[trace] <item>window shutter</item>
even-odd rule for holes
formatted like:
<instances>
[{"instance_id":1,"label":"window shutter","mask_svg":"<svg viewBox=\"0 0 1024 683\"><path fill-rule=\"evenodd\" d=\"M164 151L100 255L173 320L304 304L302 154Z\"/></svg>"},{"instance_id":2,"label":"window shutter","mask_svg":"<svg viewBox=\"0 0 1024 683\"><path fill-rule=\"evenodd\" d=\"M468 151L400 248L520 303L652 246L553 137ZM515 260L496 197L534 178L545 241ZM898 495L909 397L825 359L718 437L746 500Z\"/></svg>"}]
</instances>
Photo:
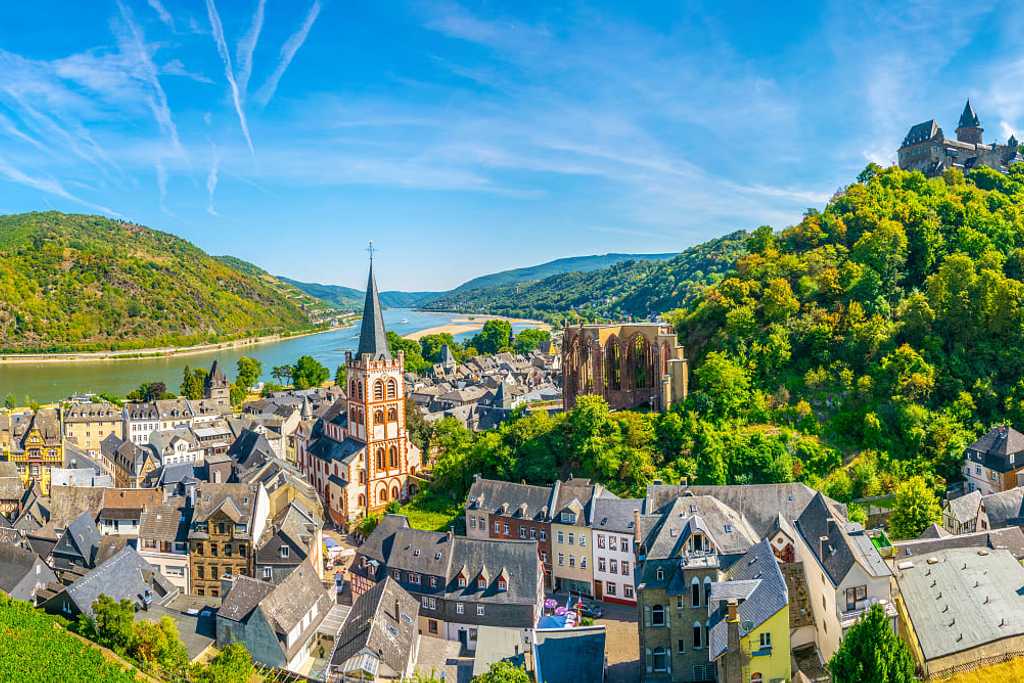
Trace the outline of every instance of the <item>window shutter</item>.
<instances>
[{"instance_id":1,"label":"window shutter","mask_svg":"<svg viewBox=\"0 0 1024 683\"><path fill-rule=\"evenodd\" d=\"M644 620L645 626L649 627L652 625L651 608L650 606L644 606Z\"/></svg>"},{"instance_id":2,"label":"window shutter","mask_svg":"<svg viewBox=\"0 0 1024 683\"><path fill-rule=\"evenodd\" d=\"M666 605L666 608L664 612L665 616L665 627L668 628L670 627L670 617L671 611Z\"/></svg>"},{"instance_id":3,"label":"window shutter","mask_svg":"<svg viewBox=\"0 0 1024 683\"><path fill-rule=\"evenodd\" d=\"M649 649L645 649L646 671L648 673L652 673L653 669L652 658L652 651Z\"/></svg>"}]
</instances>

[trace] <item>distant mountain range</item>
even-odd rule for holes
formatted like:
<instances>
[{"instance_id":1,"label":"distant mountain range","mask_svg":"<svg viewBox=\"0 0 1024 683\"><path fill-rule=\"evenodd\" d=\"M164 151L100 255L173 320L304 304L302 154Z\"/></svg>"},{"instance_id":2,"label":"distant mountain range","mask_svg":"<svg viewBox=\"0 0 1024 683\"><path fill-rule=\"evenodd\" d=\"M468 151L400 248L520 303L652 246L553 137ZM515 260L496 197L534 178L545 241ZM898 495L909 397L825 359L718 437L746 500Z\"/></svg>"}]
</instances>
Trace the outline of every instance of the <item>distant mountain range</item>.
<instances>
[{"instance_id":1,"label":"distant mountain range","mask_svg":"<svg viewBox=\"0 0 1024 683\"><path fill-rule=\"evenodd\" d=\"M611 253L609 254L562 258L532 266L507 270L474 278L449 291L419 292L385 291L380 293L381 302L385 307L424 308L432 310L461 310L461 308L445 308L454 305L447 302L462 301L468 292L499 290L505 287L539 281L555 275L570 273L586 273L601 270L626 262L637 262L646 263L666 260L675 257L675 253L653 254L633 254ZM340 307L358 309L362 307L365 295L364 291L344 286L309 283L278 276L279 280L294 286L308 294Z\"/></svg>"}]
</instances>

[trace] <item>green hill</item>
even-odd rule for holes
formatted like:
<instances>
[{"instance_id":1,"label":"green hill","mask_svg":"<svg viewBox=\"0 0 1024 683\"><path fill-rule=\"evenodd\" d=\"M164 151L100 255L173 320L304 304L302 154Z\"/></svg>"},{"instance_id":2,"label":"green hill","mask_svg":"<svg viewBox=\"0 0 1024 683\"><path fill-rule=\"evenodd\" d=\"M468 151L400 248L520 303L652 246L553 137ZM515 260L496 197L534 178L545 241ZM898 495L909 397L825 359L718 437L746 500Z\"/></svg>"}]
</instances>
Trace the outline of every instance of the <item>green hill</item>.
<instances>
[{"instance_id":1,"label":"green hill","mask_svg":"<svg viewBox=\"0 0 1024 683\"><path fill-rule=\"evenodd\" d=\"M124 660L66 631L55 618L35 609L29 603L16 600L0 594L0 635L4 643L0 658L0 681L65 681L69 683L84 683L94 681L108 681L112 683L130 683L153 679L136 674L135 669Z\"/></svg>"},{"instance_id":2,"label":"green hill","mask_svg":"<svg viewBox=\"0 0 1024 683\"><path fill-rule=\"evenodd\" d=\"M44 352L125 349L170 345L181 346L248 336L297 331L311 327L311 315L303 306L321 306L275 279L239 267L235 259L226 264L178 237L131 223L94 216L47 212L0 216L0 349L4 352Z\"/></svg>"},{"instance_id":3,"label":"green hill","mask_svg":"<svg viewBox=\"0 0 1024 683\"><path fill-rule=\"evenodd\" d=\"M567 315L589 319L602 318L646 317L686 304L705 285L711 284L733 268L736 259L744 253L744 233L737 232L688 249L677 255L639 255L630 259L619 260L621 254L555 261L533 269L522 269L518 272L543 272L550 264L574 265L595 265L610 257L613 265L582 271L561 272L538 280L510 282L473 289L465 285L425 304L426 309L499 314L560 320Z\"/></svg>"},{"instance_id":4,"label":"green hill","mask_svg":"<svg viewBox=\"0 0 1024 683\"><path fill-rule=\"evenodd\" d=\"M735 273L703 292L690 307L670 313L695 369L691 400L698 413L711 418L788 425L820 436L842 452L849 467L831 473L823 485L827 493L842 500L887 492L911 475L922 474L937 488L961 478L963 449L986 428L1002 422L1024 427L1024 164L1016 164L1006 176L986 168L929 179L918 173L869 165L856 182L835 196L823 211L809 210L800 223L774 234L767 228L758 229L748 241L749 254L737 261Z\"/></svg>"},{"instance_id":5,"label":"green hill","mask_svg":"<svg viewBox=\"0 0 1024 683\"><path fill-rule=\"evenodd\" d=\"M477 301L477 295L466 295L469 291L486 290L480 297L498 300L509 291L509 286L536 281L555 275L569 273L583 273L608 268L620 263L642 261L657 261L673 258L675 254L607 254L599 255L563 258L533 266L503 271L475 278L447 292L418 292L384 291L379 294L384 307L415 308L421 307L430 310L461 310L458 301ZM346 309L361 309L365 295L364 291L342 286L303 282L283 277L278 278L317 298ZM466 304L467 311L475 306Z\"/></svg>"}]
</instances>

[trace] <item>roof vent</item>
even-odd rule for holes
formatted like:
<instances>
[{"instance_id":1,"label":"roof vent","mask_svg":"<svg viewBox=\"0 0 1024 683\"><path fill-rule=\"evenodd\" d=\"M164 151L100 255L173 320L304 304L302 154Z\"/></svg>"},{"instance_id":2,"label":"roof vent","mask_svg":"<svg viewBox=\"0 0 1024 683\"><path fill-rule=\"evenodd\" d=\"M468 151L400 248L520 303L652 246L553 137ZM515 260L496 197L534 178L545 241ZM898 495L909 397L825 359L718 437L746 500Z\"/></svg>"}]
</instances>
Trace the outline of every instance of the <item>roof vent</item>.
<instances>
[{"instance_id":1,"label":"roof vent","mask_svg":"<svg viewBox=\"0 0 1024 683\"><path fill-rule=\"evenodd\" d=\"M935 557L929 557L928 559L927 557L927 562L929 565L933 565L938 563L940 561Z\"/></svg>"}]
</instances>

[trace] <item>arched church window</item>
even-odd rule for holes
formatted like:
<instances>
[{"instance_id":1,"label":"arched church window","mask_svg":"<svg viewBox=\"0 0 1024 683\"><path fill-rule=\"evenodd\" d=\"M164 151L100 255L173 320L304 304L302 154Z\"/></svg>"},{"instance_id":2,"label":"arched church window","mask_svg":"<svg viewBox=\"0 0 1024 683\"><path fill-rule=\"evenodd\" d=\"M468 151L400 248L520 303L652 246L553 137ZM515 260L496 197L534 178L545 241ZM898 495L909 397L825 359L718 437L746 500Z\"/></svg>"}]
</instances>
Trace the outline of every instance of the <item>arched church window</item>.
<instances>
[{"instance_id":1,"label":"arched church window","mask_svg":"<svg viewBox=\"0 0 1024 683\"><path fill-rule=\"evenodd\" d=\"M373 396L374 400L383 400L384 396L384 383L379 379L375 381L373 388Z\"/></svg>"},{"instance_id":2,"label":"arched church window","mask_svg":"<svg viewBox=\"0 0 1024 683\"><path fill-rule=\"evenodd\" d=\"M387 399L394 399L397 395L397 382L393 379L389 379L387 383Z\"/></svg>"},{"instance_id":3,"label":"arched church window","mask_svg":"<svg viewBox=\"0 0 1024 683\"><path fill-rule=\"evenodd\" d=\"M376 457L377 469L380 470L384 469L384 449L379 447L376 451Z\"/></svg>"},{"instance_id":4,"label":"arched church window","mask_svg":"<svg viewBox=\"0 0 1024 683\"><path fill-rule=\"evenodd\" d=\"M379 425L384 424L384 410L379 409L374 412L374 424Z\"/></svg>"},{"instance_id":5,"label":"arched church window","mask_svg":"<svg viewBox=\"0 0 1024 683\"><path fill-rule=\"evenodd\" d=\"M398 415L396 407L390 407L388 410L388 422L398 422Z\"/></svg>"},{"instance_id":6,"label":"arched church window","mask_svg":"<svg viewBox=\"0 0 1024 683\"><path fill-rule=\"evenodd\" d=\"M398 457L398 450L396 446L392 445L389 450L389 459L391 467L396 468L399 466Z\"/></svg>"}]
</instances>

